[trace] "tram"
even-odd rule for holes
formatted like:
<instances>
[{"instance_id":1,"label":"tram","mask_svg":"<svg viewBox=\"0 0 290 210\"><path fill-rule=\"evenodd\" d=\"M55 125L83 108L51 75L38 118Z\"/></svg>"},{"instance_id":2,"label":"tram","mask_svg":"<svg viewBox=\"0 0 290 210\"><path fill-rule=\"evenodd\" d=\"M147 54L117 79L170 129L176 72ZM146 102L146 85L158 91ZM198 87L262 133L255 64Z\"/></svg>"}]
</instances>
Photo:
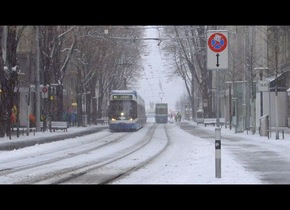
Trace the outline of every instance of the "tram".
<instances>
[{"instance_id":1,"label":"tram","mask_svg":"<svg viewBox=\"0 0 290 210\"><path fill-rule=\"evenodd\" d=\"M155 106L155 122L158 123L167 123L168 121L168 104L166 103L156 103Z\"/></svg>"},{"instance_id":2,"label":"tram","mask_svg":"<svg viewBox=\"0 0 290 210\"><path fill-rule=\"evenodd\" d=\"M109 129L112 131L135 131L143 127L146 123L145 102L143 98L139 94L136 90L112 90L110 94L110 98L108 111L108 115Z\"/></svg>"}]
</instances>

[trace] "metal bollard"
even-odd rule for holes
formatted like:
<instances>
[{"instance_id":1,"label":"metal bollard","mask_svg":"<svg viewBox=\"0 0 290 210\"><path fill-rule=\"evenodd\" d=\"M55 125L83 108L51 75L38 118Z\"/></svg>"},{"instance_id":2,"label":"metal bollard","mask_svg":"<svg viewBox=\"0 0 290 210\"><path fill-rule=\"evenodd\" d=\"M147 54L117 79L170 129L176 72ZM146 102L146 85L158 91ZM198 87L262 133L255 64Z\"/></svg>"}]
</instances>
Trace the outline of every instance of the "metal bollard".
<instances>
[{"instance_id":1,"label":"metal bollard","mask_svg":"<svg viewBox=\"0 0 290 210\"><path fill-rule=\"evenodd\" d=\"M216 178L221 178L221 128L217 127L219 128L215 128L215 163L216 171L215 169L216 173Z\"/></svg>"}]
</instances>

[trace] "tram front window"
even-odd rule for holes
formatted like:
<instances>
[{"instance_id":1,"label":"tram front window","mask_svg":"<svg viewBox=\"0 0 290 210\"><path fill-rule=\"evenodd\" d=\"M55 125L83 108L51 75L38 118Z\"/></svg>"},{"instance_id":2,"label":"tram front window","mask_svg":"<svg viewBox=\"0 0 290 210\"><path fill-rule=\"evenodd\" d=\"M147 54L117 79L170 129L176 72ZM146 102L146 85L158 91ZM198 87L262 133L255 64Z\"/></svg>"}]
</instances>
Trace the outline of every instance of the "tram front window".
<instances>
[{"instance_id":1,"label":"tram front window","mask_svg":"<svg viewBox=\"0 0 290 210\"><path fill-rule=\"evenodd\" d=\"M110 109L109 116L111 118L122 119L128 119L133 118L134 120L137 116L136 109L136 102L132 101L111 101L110 105Z\"/></svg>"}]
</instances>

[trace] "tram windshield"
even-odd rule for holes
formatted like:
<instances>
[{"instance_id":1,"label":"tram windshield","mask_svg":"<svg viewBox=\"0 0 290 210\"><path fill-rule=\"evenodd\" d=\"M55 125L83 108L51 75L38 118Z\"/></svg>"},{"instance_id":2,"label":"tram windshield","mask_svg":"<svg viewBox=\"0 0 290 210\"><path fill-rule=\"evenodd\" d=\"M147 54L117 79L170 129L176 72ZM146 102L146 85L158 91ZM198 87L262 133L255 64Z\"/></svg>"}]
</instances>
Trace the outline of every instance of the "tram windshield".
<instances>
[{"instance_id":1,"label":"tram windshield","mask_svg":"<svg viewBox=\"0 0 290 210\"><path fill-rule=\"evenodd\" d=\"M137 102L135 101L123 101L118 100L114 101L111 101L110 103L109 112L109 116L110 118L121 119L128 119L133 118L133 119L137 118Z\"/></svg>"}]
</instances>

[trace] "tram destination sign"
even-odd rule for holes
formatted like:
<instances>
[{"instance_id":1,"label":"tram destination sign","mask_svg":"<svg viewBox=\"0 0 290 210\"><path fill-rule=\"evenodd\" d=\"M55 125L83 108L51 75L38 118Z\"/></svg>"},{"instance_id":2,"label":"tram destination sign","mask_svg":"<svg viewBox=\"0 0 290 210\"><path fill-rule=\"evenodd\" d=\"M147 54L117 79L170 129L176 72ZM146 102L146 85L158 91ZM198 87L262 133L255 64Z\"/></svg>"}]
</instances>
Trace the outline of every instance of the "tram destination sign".
<instances>
[{"instance_id":1,"label":"tram destination sign","mask_svg":"<svg viewBox=\"0 0 290 210\"><path fill-rule=\"evenodd\" d=\"M132 100L132 95L113 95L112 99L113 97L113 100Z\"/></svg>"}]
</instances>

